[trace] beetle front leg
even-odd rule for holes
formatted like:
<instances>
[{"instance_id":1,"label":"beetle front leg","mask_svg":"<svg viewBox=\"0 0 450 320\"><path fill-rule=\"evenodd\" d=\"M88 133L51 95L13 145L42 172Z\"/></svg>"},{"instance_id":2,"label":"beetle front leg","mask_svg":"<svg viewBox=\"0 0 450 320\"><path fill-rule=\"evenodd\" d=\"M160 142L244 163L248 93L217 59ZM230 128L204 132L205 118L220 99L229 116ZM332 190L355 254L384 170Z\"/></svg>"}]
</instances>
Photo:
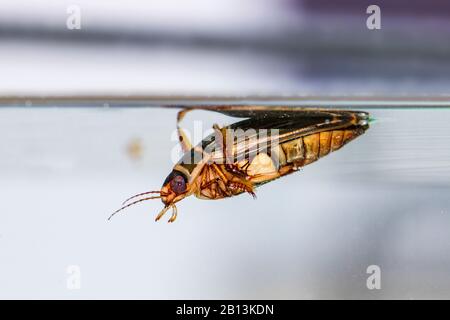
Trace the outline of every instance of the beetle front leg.
<instances>
[{"instance_id":1,"label":"beetle front leg","mask_svg":"<svg viewBox=\"0 0 450 320\"><path fill-rule=\"evenodd\" d=\"M172 214L169 220L168 219L168 223L172 223L176 220L177 216L177 208L174 204L172 207Z\"/></svg>"},{"instance_id":2,"label":"beetle front leg","mask_svg":"<svg viewBox=\"0 0 450 320\"><path fill-rule=\"evenodd\" d=\"M156 222L161 219L162 216L166 213L169 208L171 208L170 206L166 206L166 208L165 206L157 216L155 219L155 223Z\"/></svg>"}]
</instances>

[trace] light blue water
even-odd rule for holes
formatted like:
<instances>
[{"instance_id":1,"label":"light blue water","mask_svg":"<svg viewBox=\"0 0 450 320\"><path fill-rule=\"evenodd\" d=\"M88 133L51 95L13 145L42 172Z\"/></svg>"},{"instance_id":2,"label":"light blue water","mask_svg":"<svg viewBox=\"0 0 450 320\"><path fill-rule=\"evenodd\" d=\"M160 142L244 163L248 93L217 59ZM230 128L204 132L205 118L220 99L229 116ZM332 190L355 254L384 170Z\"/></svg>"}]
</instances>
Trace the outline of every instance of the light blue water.
<instances>
[{"instance_id":1,"label":"light blue water","mask_svg":"<svg viewBox=\"0 0 450 320\"><path fill-rule=\"evenodd\" d=\"M109 222L106 217L128 196L141 191L158 189L174 164L170 160L176 142L171 140L175 124L176 109L25 109L12 108L0 110L0 298L346 298L450 298L450 196L450 109L403 110L369 109L375 120L365 134L340 150L292 175L263 186L257 192L257 201L246 195L224 200L206 201L190 198L179 204L179 218L174 224L152 221L163 205L157 200L134 207ZM187 116L185 123L188 130L196 119L205 120L205 128L215 122L222 123L226 118L212 113L201 112ZM70 291L66 286L68 265L80 266L82 288ZM377 264L381 270L381 290L368 290L366 268Z\"/></svg>"}]
</instances>

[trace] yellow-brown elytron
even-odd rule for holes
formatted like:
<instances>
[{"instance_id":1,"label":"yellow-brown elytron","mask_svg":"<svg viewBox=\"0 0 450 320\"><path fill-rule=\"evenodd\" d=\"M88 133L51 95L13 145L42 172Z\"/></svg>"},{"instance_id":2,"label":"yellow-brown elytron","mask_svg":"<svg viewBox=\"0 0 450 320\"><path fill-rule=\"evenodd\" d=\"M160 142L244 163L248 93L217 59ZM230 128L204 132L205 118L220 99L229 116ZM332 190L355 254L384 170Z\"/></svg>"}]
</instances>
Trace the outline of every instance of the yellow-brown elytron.
<instances>
[{"instance_id":1,"label":"yellow-brown elytron","mask_svg":"<svg viewBox=\"0 0 450 320\"><path fill-rule=\"evenodd\" d=\"M232 106L204 106L184 108L178 115L177 124L179 138L184 154L163 183L161 190L141 193L126 200L121 208L114 212L110 218L118 212L134 204L151 199L161 199L165 206L155 219L157 221L171 208L172 212L169 222L175 221L177 214L176 202L194 194L197 198L214 200L233 196L243 193L248 193L254 197L256 188L273 180L289 174L340 148L350 141L361 135L369 128L369 113L358 111L299 108L288 106L262 106L234 105ZM209 110L219 112L227 115L246 119L224 127L214 126L214 133L204 139L196 146L192 146L179 124L186 113L192 110Z\"/></svg>"}]
</instances>

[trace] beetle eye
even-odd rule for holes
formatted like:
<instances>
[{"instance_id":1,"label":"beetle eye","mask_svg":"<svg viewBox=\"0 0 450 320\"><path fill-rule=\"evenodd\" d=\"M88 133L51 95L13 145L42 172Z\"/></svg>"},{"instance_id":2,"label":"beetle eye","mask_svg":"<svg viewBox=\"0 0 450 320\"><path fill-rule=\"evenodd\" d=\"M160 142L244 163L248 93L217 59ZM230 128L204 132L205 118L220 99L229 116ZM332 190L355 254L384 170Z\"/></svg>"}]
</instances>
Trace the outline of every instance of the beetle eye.
<instances>
[{"instance_id":1,"label":"beetle eye","mask_svg":"<svg viewBox=\"0 0 450 320\"><path fill-rule=\"evenodd\" d=\"M179 175L177 175L171 180L170 184L171 188L176 194L180 194L186 191L186 182L183 176Z\"/></svg>"}]
</instances>

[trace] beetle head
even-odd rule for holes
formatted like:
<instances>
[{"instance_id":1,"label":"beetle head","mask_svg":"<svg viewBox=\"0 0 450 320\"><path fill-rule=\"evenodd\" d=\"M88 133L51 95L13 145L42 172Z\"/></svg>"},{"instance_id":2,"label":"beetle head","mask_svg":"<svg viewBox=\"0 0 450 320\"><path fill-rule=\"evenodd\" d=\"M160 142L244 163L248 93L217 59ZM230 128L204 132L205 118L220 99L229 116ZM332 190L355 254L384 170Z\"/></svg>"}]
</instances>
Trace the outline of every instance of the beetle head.
<instances>
[{"instance_id":1,"label":"beetle head","mask_svg":"<svg viewBox=\"0 0 450 320\"><path fill-rule=\"evenodd\" d=\"M165 206L170 206L181 200L187 196L188 189L188 179L181 171L173 170L166 178L161 189L161 199Z\"/></svg>"},{"instance_id":2,"label":"beetle head","mask_svg":"<svg viewBox=\"0 0 450 320\"><path fill-rule=\"evenodd\" d=\"M171 207L172 211L172 215L168 222L174 222L177 216L177 210L175 203L181 200L186 197L189 193L188 179L181 171L173 170L165 180L162 187L160 191L150 191L141 193L133 196L129 198L123 202L123 206L110 215L109 220L117 213L131 206L140 202L152 199L161 199L165 206L157 216L155 221L158 221ZM130 200L149 194L159 194L156 196L145 197L134 201L129 203Z\"/></svg>"}]
</instances>

